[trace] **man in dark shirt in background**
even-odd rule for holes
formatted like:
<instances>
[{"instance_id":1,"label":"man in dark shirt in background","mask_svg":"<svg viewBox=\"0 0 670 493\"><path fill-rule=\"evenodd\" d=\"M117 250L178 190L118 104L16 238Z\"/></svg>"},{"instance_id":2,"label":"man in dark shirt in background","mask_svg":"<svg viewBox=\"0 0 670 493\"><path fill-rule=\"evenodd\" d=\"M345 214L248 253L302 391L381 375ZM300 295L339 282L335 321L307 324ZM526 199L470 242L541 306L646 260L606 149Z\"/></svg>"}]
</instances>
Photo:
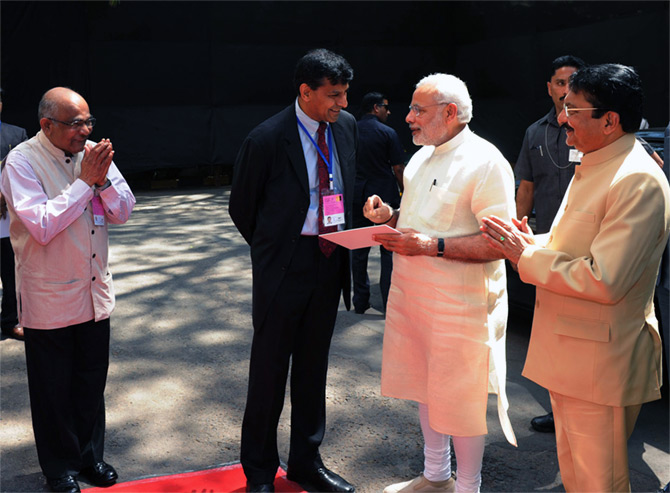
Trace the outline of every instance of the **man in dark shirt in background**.
<instances>
[{"instance_id":1,"label":"man in dark shirt in background","mask_svg":"<svg viewBox=\"0 0 670 493\"><path fill-rule=\"evenodd\" d=\"M559 124L557 118L563 108L563 101L568 91L568 80L571 74L585 66L585 62L579 58L569 55L556 58L552 63L550 77L547 83L548 93L553 102L552 110L527 128L520 153L514 168L515 178L520 182L517 190L516 201L517 218L530 217L535 207L535 223L530 222L534 232L539 234L548 232L567 188L573 176L575 164L580 161L580 152L566 144L566 128ZM554 432L553 412L533 418L530 423L534 429L541 432Z\"/></svg>"},{"instance_id":2,"label":"man in dark shirt in background","mask_svg":"<svg viewBox=\"0 0 670 493\"><path fill-rule=\"evenodd\" d=\"M370 92L364 96L361 105L362 116L358 122L359 138L359 149L356 170L356 179L353 209L353 223L355 228L365 227L374 225L364 217L362 211L366 198L372 195L378 195L385 202L395 208L399 207L402 188L402 175L405 161L404 152L396 131L385 124L390 114L388 99L380 92ZM370 306L370 284L367 269L370 247L352 250L352 270L354 291L353 298L355 313L363 314ZM380 286L384 313L390 287L392 267L392 253L380 245L381 270L380 279Z\"/></svg>"},{"instance_id":3,"label":"man in dark shirt in background","mask_svg":"<svg viewBox=\"0 0 670 493\"><path fill-rule=\"evenodd\" d=\"M536 212L534 232L539 234L548 232L567 188L574 174L574 166L579 160L579 152L566 144L565 127L560 125L556 119L563 108L563 101L568 91L568 80L571 74L586 65L583 60L569 55L556 58L552 63L550 78L547 84L548 93L553 102L553 106L547 114L527 129L519 156L514 168L517 181L520 181L516 197L517 217L530 216L534 206Z\"/></svg>"}]
</instances>

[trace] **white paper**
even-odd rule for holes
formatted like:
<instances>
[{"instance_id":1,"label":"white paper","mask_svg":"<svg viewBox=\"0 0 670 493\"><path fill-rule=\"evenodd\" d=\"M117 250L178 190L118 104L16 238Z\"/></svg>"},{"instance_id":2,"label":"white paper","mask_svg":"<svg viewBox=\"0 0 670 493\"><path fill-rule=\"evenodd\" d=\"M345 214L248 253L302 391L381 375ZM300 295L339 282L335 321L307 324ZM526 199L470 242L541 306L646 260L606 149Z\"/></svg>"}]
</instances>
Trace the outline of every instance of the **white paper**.
<instances>
[{"instance_id":1,"label":"white paper","mask_svg":"<svg viewBox=\"0 0 670 493\"><path fill-rule=\"evenodd\" d=\"M319 236L351 250L361 248L379 245L381 244L371 238L376 234L402 234L391 226L385 225L378 225L323 234Z\"/></svg>"}]
</instances>

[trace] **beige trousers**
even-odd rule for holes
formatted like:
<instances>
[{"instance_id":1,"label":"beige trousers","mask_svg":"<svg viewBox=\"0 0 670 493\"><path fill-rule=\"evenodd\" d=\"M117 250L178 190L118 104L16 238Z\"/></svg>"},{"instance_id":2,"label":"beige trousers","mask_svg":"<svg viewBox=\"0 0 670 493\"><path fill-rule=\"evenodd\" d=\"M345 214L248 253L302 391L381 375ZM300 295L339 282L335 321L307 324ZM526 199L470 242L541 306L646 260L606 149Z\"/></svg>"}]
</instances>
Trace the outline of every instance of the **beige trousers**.
<instances>
[{"instance_id":1,"label":"beige trousers","mask_svg":"<svg viewBox=\"0 0 670 493\"><path fill-rule=\"evenodd\" d=\"M642 405L623 407L605 406L555 393L550 393L555 422L558 460L563 484L567 492L630 492L627 441L631 434Z\"/></svg>"}]
</instances>

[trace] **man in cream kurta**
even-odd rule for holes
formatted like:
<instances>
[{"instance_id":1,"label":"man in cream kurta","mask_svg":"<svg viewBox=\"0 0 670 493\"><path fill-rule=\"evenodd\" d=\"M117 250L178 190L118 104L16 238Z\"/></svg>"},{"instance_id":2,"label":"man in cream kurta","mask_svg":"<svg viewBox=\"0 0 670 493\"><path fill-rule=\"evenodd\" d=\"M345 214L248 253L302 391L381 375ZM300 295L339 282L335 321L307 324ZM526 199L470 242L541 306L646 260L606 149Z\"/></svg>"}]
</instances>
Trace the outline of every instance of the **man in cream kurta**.
<instances>
[{"instance_id":1,"label":"man in cream kurta","mask_svg":"<svg viewBox=\"0 0 670 493\"><path fill-rule=\"evenodd\" d=\"M517 444L506 411L508 406L505 394L505 336L507 309L505 267L500 255L479 235L480 219L491 214L512 217L514 208L514 181L510 165L493 145L472 133L468 126L472 107L465 83L452 76L434 73L418 83L407 118L415 144L424 146L411 158L404 175L405 192L399 210L395 211L376 196L369 197L364 212L371 221L397 227L403 235L379 235L376 239L394 253L394 270L387 311L382 366L382 394L417 401L426 444L424 473L414 480L390 486L384 491L477 491L481 482L481 463L483 454L488 391L497 393L500 420L508 440ZM451 480L449 437L453 437L458 467L458 482Z\"/></svg>"},{"instance_id":2,"label":"man in cream kurta","mask_svg":"<svg viewBox=\"0 0 670 493\"><path fill-rule=\"evenodd\" d=\"M642 113L642 91L638 75L629 67L608 64L581 69L570 78L570 89L558 121L567 126L567 143L584 153L549 233L533 238L525 219L514 224L495 218L484 218L484 236L518 266L521 279L537 286L537 299L529 349L523 375L550 390L555 419L557 450L562 480L566 491L630 491L627 444L642 403L660 398L661 372L661 344L653 303L655 281L670 226L670 191L664 174L633 136Z\"/></svg>"}]
</instances>

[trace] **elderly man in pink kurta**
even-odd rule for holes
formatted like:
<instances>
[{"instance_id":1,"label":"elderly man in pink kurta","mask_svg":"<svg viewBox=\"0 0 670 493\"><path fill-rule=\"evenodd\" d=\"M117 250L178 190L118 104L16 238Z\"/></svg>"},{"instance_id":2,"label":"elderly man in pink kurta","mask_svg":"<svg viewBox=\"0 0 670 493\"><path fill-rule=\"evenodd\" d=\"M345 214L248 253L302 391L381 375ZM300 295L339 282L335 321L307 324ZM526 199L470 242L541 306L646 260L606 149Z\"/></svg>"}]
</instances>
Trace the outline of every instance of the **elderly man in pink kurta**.
<instances>
[{"instance_id":1,"label":"elderly man in pink kurta","mask_svg":"<svg viewBox=\"0 0 670 493\"><path fill-rule=\"evenodd\" d=\"M375 196L369 197L363 212L372 222L388 224L399 229L403 234L375 236L385 248L394 252L394 270L388 304L382 364L382 391L383 395L418 401L420 420L425 442L424 472L418 478L386 487L385 492L479 491L486 427L487 396L490 391L498 395L498 414L507 439L517 445L507 414L505 347L507 308L505 267L500 254L479 235L480 218L493 214L511 218L514 210L514 180L510 165L493 145L474 134L468 126L472 113L472 103L466 86L459 78L444 74L432 74L417 84L407 118L415 144L424 146L411 158L404 175L404 193L399 210L394 210ZM451 477L450 440L454 443L458 472L457 481Z\"/></svg>"},{"instance_id":2,"label":"elderly man in pink kurta","mask_svg":"<svg viewBox=\"0 0 670 493\"><path fill-rule=\"evenodd\" d=\"M16 262L16 286L20 324L24 327L26 363L33 428L39 463L51 491L72 493L81 491L76 476L83 476L96 486L109 486L117 481L118 475L114 467L104 461L105 414L104 393L109 365L110 317L115 305L112 277L108 265L108 225L126 223L135 204L135 197L113 161L114 151L110 139L102 139L98 144L88 139L96 122L84 97L67 88L57 87L46 92L40 101L38 113L41 130L32 138L20 144L8 154L2 176L1 191L6 199L10 216L10 235Z\"/></svg>"}]
</instances>

